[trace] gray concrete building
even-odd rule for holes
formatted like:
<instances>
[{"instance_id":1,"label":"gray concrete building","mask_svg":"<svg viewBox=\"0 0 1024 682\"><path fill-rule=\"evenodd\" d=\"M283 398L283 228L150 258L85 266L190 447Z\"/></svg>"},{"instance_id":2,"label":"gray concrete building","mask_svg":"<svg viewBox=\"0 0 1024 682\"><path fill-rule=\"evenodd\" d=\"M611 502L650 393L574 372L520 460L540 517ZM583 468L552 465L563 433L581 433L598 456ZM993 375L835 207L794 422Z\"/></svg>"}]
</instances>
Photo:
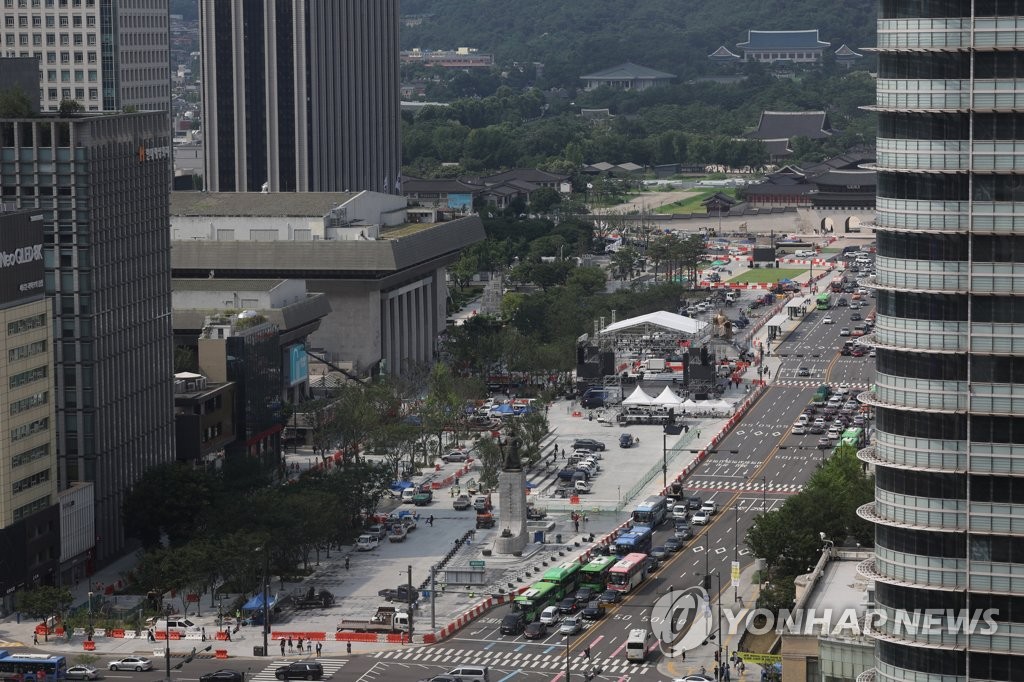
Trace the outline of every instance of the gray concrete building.
<instances>
[{"instance_id":1,"label":"gray concrete building","mask_svg":"<svg viewBox=\"0 0 1024 682\"><path fill-rule=\"evenodd\" d=\"M353 194L305 193L262 194L181 192L172 194L171 227L173 235L172 265L175 278L200 278L257 279L282 278L305 279L308 291L325 293L331 310L309 340L315 352L321 351L333 362L350 362L358 373L374 369L399 373L418 363L433 361L436 339L446 326L446 267L457 259L462 249L485 238L482 223L475 215L436 224L408 224L403 197L373 192Z\"/></svg>"},{"instance_id":2,"label":"gray concrete building","mask_svg":"<svg viewBox=\"0 0 1024 682\"><path fill-rule=\"evenodd\" d=\"M56 111L62 100L76 100L87 111L117 111L131 106L140 110L168 110L170 105L169 32L168 0L78 0L73 2L49 0L4 0L0 38L3 56L28 57L37 59L39 71L39 97L44 111Z\"/></svg>"},{"instance_id":3,"label":"gray concrete building","mask_svg":"<svg viewBox=\"0 0 1024 682\"><path fill-rule=\"evenodd\" d=\"M0 121L0 202L43 210L45 229L45 292L52 301L55 335L53 372L56 400L56 446L61 490L78 481L94 482L96 515L94 559L101 563L120 555L126 545L121 512L125 495L150 466L174 460L173 386L168 205L170 132L164 112L127 114L55 116Z\"/></svg>"},{"instance_id":4,"label":"gray concrete building","mask_svg":"<svg viewBox=\"0 0 1024 682\"><path fill-rule=\"evenodd\" d=\"M324 191L395 191L401 169L398 0L261 0L200 0L205 147L205 187L211 191Z\"/></svg>"}]
</instances>

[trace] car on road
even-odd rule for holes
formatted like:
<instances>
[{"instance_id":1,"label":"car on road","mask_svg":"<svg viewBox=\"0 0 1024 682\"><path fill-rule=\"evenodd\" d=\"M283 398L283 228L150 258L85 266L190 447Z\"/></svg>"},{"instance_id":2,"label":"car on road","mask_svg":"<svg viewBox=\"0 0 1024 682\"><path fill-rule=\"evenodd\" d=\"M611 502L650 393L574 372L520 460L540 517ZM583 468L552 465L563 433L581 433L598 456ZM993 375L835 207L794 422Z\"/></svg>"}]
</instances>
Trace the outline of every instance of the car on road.
<instances>
[{"instance_id":1,"label":"car on road","mask_svg":"<svg viewBox=\"0 0 1024 682\"><path fill-rule=\"evenodd\" d=\"M702 498L698 496L692 496L687 499L687 505L690 510L699 510L703 502Z\"/></svg>"},{"instance_id":2,"label":"car on road","mask_svg":"<svg viewBox=\"0 0 1024 682\"><path fill-rule=\"evenodd\" d=\"M504 635L511 635L515 636L523 632L527 624L524 614L520 612L512 612L505 615L502 619L500 625L500 633Z\"/></svg>"},{"instance_id":3,"label":"car on road","mask_svg":"<svg viewBox=\"0 0 1024 682\"><path fill-rule=\"evenodd\" d=\"M708 675L695 674L691 674L681 678L673 678L672 682L714 682L714 678Z\"/></svg>"},{"instance_id":4,"label":"car on road","mask_svg":"<svg viewBox=\"0 0 1024 682\"><path fill-rule=\"evenodd\" d=\"M572 444L572 449L577 450L604 451L606 448L606 444L595 439L583 438L574 440Z\"/></svg>"},{"instance_id":5,"label":"car on road","mask_svg":"<svg viewBox=\"0 0 1024 682\"><path fill-rule=\"evenodd\" d=\"M680 551L684 545L683 541L673 536L669 538L664 541L664 547L668 552L673 553Z\"/></svg>"},{"instance_id":6,"label":"car on road","mask_svg":"<svg viewBox=\"0 0 1024 682\"><path fill-rule=\"evenodd\" d=\"M844 307L848 306L848 302L846 298L845 297L841 297L837 300L836 305L839 307Z\"/></svg>"},{"instance_id":7,"label":"car on road","mask_svg":"<svg viewBox=\"0 0 1024 682\"><path fill-rule=\"evenodd\" d=\"M562 599L558 604L558 609L561 614L570 615L576 612L578 608L578 604L573 596Z\"/></svg>"},{"instance_id":8,"label":"car on road","mask_svg":"<svg viewBox=\"0 0 1024 682\"><path fill-rule=\"evenodd\" d=\"M822 321L823 324L834 324L834 320L832 316L830 315L826 315Z\"/></svg>"},{"instance_id":9,"label":"car on road","mask_svg":"<svg viewBox=\"0 0 1024 682\"><path fill-rule=\"evenodd\" d=\"M802 423L798 422L793 425L792 430L792 435L805 435L807 431L806 426Z\"/></svg>"},{"instance_id":10,"label":"car on road","mask_svg":"<svg viewBox=\"0 0 1024 682\"><path fill-rule=\"evenodd\" d=\"M575 598L578 604L585 604L595 599L597 595L592 588L584 587L577 590L575 594Z\"/></svg>"},{"instance_id":11,"label":"car on road","mask_svg":"<svg viewBox=\"0 0 1024 682\"><path fill-rule=\"evenodd\" d=\"M669 553L664 546L655 546L650 550L649 555L653 566L657 567L667 559L669 558Z\"/></svg>"},{"instance_id":12,"label":"car on road","mask_svg":"<svg viewBox=\"0 0 1024 682\"><path fill-rule=\"evenodd\" d=\"M275 671L275 677L279 680L297 679L310 680L318 680L323 678L323 667L318 661L296 661L283 666L278 667Z\"/></svg>"},{"instance_id":13,"label":"car on road","mask_svg":"<svg viewBox=\"0 0 1024 682\"><path fill-rule=\"evenodd\" d=\"M614 590L605 590L598 599L598 601L604 604L611 604L620 603L622 599L622 592Z\"/></svg>"},{"instance_id":14,"label":"car on road","mask_svg":"<svg viewBox=\"0 0 1024 682\"><path fill-rule=\"evenodd\" d=\"M842 337L846 337L850 336L851 332L849 328L845 327L844 327L840 329L839 334Z\"/></svg>"},{"instance_id":15,"label":"car on road","mask_svg":"<svg viewBox=\"0 0 1024 682\"><path fill-rule=\"evenodd\" d=\"M230 669L222 669L214 672L204 674L199 677L200 682L243 682L243 672Z\"/></svg>"},{"instance_id":16,"label":"car on road","mask_svg":"<svg viewBox=\"0 0 1024 682\"><path fill-rule=\"evenodd\" d=\"M819 435L825 433L825 428L824 424L819 424L815 423L807 427L807 433L814 435Z\"/></svg>"},{"instance_id":17,"label":"car on road","mask_svg":"<svg viewBox=\"0 0 1024 682\"><path fill-rule=\"evenodd\" d=\"M575 617L570 617L563 620L559 628L559 633L565 636L578 634L582 629L582 623L580 619Z\"/></svg>"},{"instance_id":18,"label":"car on road","mask_svg":"<svg viewBox=\"0 0 1024 682\"><path fill-rule=\"evenodd\" d=\"M622 448L631 448L639 442L636 437L629 433L622 433L619 438L619 446Z\"/></svg>"},{"instance_id":19,"label":"car on road","mask_svg":"<svg viewBox=\"0 0 1024 682\"><path fill-rule=\"evenodd\" d=\"M689 511L687 505L684 503L673 505L672 512L673 518L677 518L686 519L689 517Z\"/></svg>"},{"instance_id":20,"label":"car on road","mask_svg":"<svg viewBox=\"0 0 1024 682\"><path fill-rule=\"evenodd\" d=\"M692 520L693 525L706 525L711 519L711 515L707 512L702 509L699 510L693 515Z\"/></svg>"},{"instance_id":21,"label":"car on road","mask_svg":"<svg viewBox=\"0 0 1024 682\"><path fill-rule=\"evenodd\" d=\"M537 639L545 637L548 631L548 627L545 623L538 621L530 623L526 626L523 632L524 639Z\"/></svg>"},{"instance_id":22,"label":"car on road","mask_svg":"<svg viewBox=\"0 0 1024 682\"><path fill-rule=\"evenodd\" d=\"M850 355L853 357L862 357L866 354L863 348L859 347L855 347L850 350Z\"/></svg>"},{"instance_id":23,"label":"car on road","mask_svg":"<svg viewBox=\"0 0 1024 682\"><path fill-rule=\"evenodd\" d=\"M117 659L109 662L107 668L112 671L129 670L139 672L146 670L151 670L153 666L152 662L149 658L134 656L130 656Z\"/></svg>"},{"instance_id":24,"label":"car on road","mask_svg":"<svg viewBox=\"0 0 1024 682\"><path fill-rule=\"evenodd\" d=\"M837 394L841 396L848 395L850 391L849 385L846 383L841 383L837 389Z\"/></svg>"},{"instance_id":25,"label":"car on road","mask_svg":"<svg viewBox=\"0 0 1024 682\"><path fill-rule=\"evenodd\" d=\"M442 460L447 463L458 462L465 462L470 456L464 451L451 451L441 457Z\"/></svg>"},{"instance_id":26,"label":"car on road","mask_svg":"<svg viewBox=\"0 0 1024 682\"><path fill-rule=\"evenodd\" d=\"M599 620L604 616L605 608L599 601L595 599L587 603L581 612L581 617L586 620Z\"/></svg>"},{"instance_id":27,"label":"car on road","mask_svg":"<svg viewBox=\"0 0 1024 682\"><path fill-rule=\"evenodd\" d=\"M833 439L826 436L822 436L824 437L819 438L817 444L819 448L830 448L832 445Z\"/></svg>"},{"instance_id":28,"label":"car on road","mask_svg":"<svg viewBox=\"0 0 1024 682\"><path fill-rule=\"evenodd\" d=\"M718 509L717 502L710 500L704 501L701 507L701 511L707 512L709 515L713 515L717 513Z\"/></svg>"},{"instance_id":29,"label":"car on road","mask_svg":"<svg viewBox=\"0 0 1024 682\"><path fill-rule=\"evenodd\" d=\"M453 503L453 509L459 511L464 511L469 509L472 505L470 498L468 495L463 494L458 496Z\"/></svg>"},{"instance_id":30,"label":"car on road","mask_svg":"<svg viewBox=\"0 0 1024 682\"><path fill-rule=\"evenodd\" d=\"M102 675L99 670L91 666L85 665L76 665L68 668L65 672L66 679L73 680L96 680L101 679Z\"/></svg>"},{"instance_id":31,"label":"car on road","mask_svg":"<svg viewBox=\"0 0 1024 682\"><path fill-rule=\"evenodd\" d=\"M876 357L876 352L875 348L873 348L869 351L868 356L871 357Z\"/></svg>"},{"instance_id":32,"label":"car on road","mask_svg":"<svg viewBox=\"0 0 1024 682\"><path fill-rule=\"evenodd\" d=\"M539 621L547 625L553 625L558 623L561 619L561 615L558 606L548 606L540 613Z\"/></svg>"},{"instance_id":33,"label":"car on road","mask_svg":"<svg viewBox=\"0 0 1024 682\"><path fill-rule=\"evenodd\" d=\"M832 426L826 433L825 437L833 441L837 440L840 436L841 432L836 426Z\"/></svg>"},{"instance_id":34,"label":"car on road","mask_svg":"<svg viewBox=\"0 0 1024 682\"><path fill-rule=\"evenodd\" d=\"M463 682L462 678L456 677L449 675L439 675L433 677L421 679L417 682Z\"/></svg>"},{"instance_id":35,"label":"car on road","mask_svg":"<svg viewBox=\"0 0 1024 682\"><path fill-rule=\"evenodd\" d=\"M673 536L682 541L692 539L693 535L692 527L689 520L676 519L674 523L674 531Z\"/></svg>"},{"instance_id":36,"label":"car on road","mask_svg":"<svg viewBox=\"0 0 1024 682\"><path fill-rule=\"evenodd\" d=\"M861 321L862 317L860 313L855 312L851 314L850 319L852 321Z\"/></svg>"},{"instance_id":37,"label":"car on road","mask_svg":"<svg viewBox=\"0 0 1024 682\"><path fill-rule=\"evenodd\" d=\"M804 377L809 377L811 374L810 368L805 366L800 366L797 371L797 376Z\"/></svg>"}]
</instances>

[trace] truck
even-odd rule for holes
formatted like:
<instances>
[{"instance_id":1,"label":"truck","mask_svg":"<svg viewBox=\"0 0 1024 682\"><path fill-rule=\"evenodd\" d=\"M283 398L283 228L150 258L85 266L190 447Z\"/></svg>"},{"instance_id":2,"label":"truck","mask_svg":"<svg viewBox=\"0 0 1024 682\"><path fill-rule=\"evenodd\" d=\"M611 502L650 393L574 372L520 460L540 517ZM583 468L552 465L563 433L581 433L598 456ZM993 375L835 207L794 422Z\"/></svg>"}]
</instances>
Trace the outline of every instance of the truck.
<instances>
[{"instance_id":1,"label":"truck","mask_svg":"<svg viewBox=\"0 0 1024 682\"><path fill-rule=\"evenodd\" d=\"M458 496L453 503L453 509L458 511L462 511L467 510L473 505L468 495L463 494Z\"/></svg>"},{"instance_id":2,"label":"truck","mask_svg":"<svg viewBox=\"0 0 1024 682\"><path fill-rule=\"evenodd\" d=\"M577 473L577 469L574 467L566 467L559 471L557 475L558 478L563 481L573 481ZM583 480L589 480L589 474L582 470Z\"/></svg>"},{"instance_id":3,"label":"truck","mask_svg":"<svg viewBox=\"0 0 1024 682\"><path fill-rule=\"evenodd\" d=\"M389 633L407 632L409 628L409 618L408 614L393 607L387 606L379 606L375 614L368 620L342 619L337 626L337 631Z\"/></svg>"},{"instance_id":4,"label":"truck","mask_svg":"<svg viewBox=\"0 0 1024 682\"><path fill-rule=\"evenodd\" d=\"M487 529L494 528L496 522L492 513L488 511L483 512L478 512L476 516L476 529Z\"/></svg>"},{"instance_id":5,"label":"truck","mask_svg":"<svg viewBox=\"0 0 1024 682\"><path fill-rule=\"evenodd\" d=\"M400 523L398 523L391 526L388 538L391 543L404 542L408 534L408 531L404 525Z\"/></svg>"},{"instance_id":6,"label":"truck","mask_svg":"<svg viewBox=\"0 0 1024 682\"><path fill-rule=\"evenodd\" d=\"M386 588L379 591L378 596L384 599L388 602L396 601L405 603L414 602L418 599L418 592L414 587L408 584L404 584L394 588Z\"/></svg>"},{"instance_id":7,"label":"truck","mask_svg":"<svg viewBox=\"0 0 1024 682\"><path fill-rule=\"evenodd\" d=\"M433 494L431 490L421 490L415 494L412 501L415 506L425 506L429 504L433 501Z\"/></svg>"},{"instance_id":8,"label":"truck","mask_svg":"<svg viewBox=\"0 0 1024 682\"><path fill-rule=\"evenodd\" d=\"M811 399L811 404L815 406L821 406L826 403L831 393L831 389L828 385L822 384L817 389Z\"/></svg>"},{"instance_id":9,"label":"truck","mask_svg":"<svg viewBox=\"0 0 1024 682\"><path fill-rule=\"evenodd\" d=\"M323 589L317 591L314 586L310 586L307 590L294 594L292 599L294 606L299 609L320 608L327 608L331 606L335 603L335 597L330 591Z\"/></svg>"}]
</instances>

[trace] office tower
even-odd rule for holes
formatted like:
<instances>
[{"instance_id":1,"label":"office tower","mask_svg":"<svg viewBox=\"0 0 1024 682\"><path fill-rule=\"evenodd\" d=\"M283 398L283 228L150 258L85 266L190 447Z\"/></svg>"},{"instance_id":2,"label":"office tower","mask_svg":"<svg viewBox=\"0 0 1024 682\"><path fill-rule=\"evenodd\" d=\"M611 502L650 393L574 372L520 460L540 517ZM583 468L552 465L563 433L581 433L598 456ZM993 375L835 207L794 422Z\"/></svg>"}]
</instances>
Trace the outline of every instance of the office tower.
<instances>
[{"instance_id":1,"label":"office tower","mask_svg":"<svg viewBox=\"0 0 1024 682\"><path fill-rule=\"evenodd\" d=\"M395 191L401 165L399 91L398 0L201 0L200 10L205 146L205 189L214 192L247 191Z\"/></svg>"},{"instance_id":2,"label":"office tower","mask_svg":"<svg viewBox=\"0 0 1024 682\"><path fill-rule=\"evenodd\" d=\"M1018 153L1024 129L1019 103L1024 97L1024 32L1024 2L987 0L926 1L881 0L878 18L877 267L876 387L862 398L874 406L877 419L873 445L859 455L876 469L876 500L859 511L875 524L875 557L861 568L875 582L875 607L890 619L875 628L875 680L1020 680L1024 660L1024 502L1024 402L1016 385L1024 383L1024 283L1015 264L1024 261L1024 160ZM995 608L996 632L952 626L944 619L931 629L902 627L892 618L899 609L922 614L927 608L978 613Z\"/></svg>"},{"instance_id":3,"label":"office tower","mask_svg":"<svg viewBox=\"0 0 1024 682\"><path fill-rule=\"evenodd\" d=\"M120 553L125 543L121 513L125 494L150 466L174 460L173 382L170 279L169 174L170 133L165 112L67 117L47 115L21 120L0 119L0 201L22 208L40 208L45 216L45 290L53 303L57 444L61 488L77 481L94 481L96 516L96 560L100 563Z\"/></svg>"},{"instance_id":4,"label":"office tower","mask_svg":"<svg viewBox=\"0 0 1024 682\"><path fill-rule=\"evenodd\" d=\"M43 215L41 211L6 211L0 202L0 362L3 366L0 394L0 495L0 550L5 558L0 564L0 593L5 610L11 608L14 589L41 583L55 584L60 555L60 546L57 467L53 436L55 420L54 415L52 321L49 301L44 294Z\"/></svg>"},{"instance_id":5,"label":"office tower","mask_svg":"<svg viewBox=\"0 0 1024 682\"><path fill-rule=\"evenodd\" d=\"M141 110L170 110L169 25L168 0L3 0L3 21L0 30L1 55L8 57L34 57L38 59L40 74L40 98L43 111L56 111L62 100L75 100L87 111L116 111L131 107ZM26 93L35 101L35 93Z\"/></svg>"}]
</instances>

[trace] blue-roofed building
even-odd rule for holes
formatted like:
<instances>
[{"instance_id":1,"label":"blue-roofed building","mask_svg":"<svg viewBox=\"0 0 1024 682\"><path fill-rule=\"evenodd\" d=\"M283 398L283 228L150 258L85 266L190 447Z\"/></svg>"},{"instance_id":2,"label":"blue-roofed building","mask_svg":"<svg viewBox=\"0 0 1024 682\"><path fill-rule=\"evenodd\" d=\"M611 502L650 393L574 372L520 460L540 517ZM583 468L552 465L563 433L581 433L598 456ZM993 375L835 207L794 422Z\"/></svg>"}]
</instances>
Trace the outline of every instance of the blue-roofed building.
<instances>
[{"instance_id":1,"label":"blue-roofed building","mask_svg":"<svg viewBox=\"0 0 1024 682\"><path fill-rule=\"evenodd\" d=\"M823 50L831 46L829 42L820 41L817 28L812 30L780 31L766 31L748 30L748 41L736 45L742 51L744 60L768 63L781 62L804 63L817 63L821 61Z\"/></svg>"}]
</instances>

